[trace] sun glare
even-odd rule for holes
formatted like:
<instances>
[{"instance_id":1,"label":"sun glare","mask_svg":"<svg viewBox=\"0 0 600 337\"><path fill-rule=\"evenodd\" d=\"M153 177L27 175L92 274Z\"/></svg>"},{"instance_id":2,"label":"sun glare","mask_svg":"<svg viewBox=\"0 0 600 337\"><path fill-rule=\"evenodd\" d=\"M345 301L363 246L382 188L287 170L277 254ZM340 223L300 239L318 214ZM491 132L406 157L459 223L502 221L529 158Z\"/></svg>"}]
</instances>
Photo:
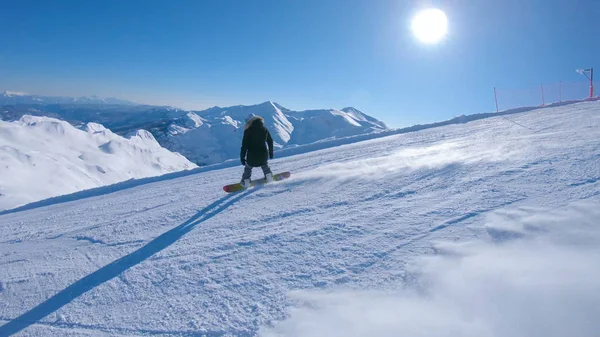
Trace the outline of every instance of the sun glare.
<instances>
[{"instance_id":1,"label":"sun glare","mask_svg":"<svg viewBox=\"0 0 600 337\"><path fill-rule=\"evenodd\" d=\"M447 18L444 12L439 9L433 8L420 11L413 17L411 29L414 35L423 43L433 44L438 42L446 35L447 29Z\"/></svg>"}]
</instances>

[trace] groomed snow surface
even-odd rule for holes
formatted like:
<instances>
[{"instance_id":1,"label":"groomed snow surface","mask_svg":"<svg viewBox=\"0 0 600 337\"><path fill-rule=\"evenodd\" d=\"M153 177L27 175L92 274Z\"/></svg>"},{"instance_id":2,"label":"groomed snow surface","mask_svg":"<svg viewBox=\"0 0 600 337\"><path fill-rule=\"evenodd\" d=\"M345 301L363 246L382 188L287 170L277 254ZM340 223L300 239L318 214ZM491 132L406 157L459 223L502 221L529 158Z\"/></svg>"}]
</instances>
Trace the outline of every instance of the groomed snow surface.
<instances>
[{"instance_id":1,"label":"groomed snow surface","mask_svg":"<svg viewBox=\"0 0 600 337\"><path fill-rule=\"evenodd\" d=\"M279 159L272 162L274 171L292 170L291 179L230 195L222 193L222 184L238 181L242 167L222 169L147 184L107 194L0 216L0 335L39 336L335 336L596 336L600 330L600 153L600 103L588 102L402 134Z\"/></svg>"}]
</instances>

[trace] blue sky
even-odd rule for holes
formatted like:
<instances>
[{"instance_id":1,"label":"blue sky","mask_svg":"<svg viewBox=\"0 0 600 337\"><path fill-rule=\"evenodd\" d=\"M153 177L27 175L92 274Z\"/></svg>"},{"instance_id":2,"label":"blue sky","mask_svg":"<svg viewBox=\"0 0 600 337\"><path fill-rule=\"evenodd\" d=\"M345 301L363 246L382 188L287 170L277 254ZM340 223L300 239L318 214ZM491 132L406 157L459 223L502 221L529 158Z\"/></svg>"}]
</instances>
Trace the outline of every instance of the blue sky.
<instances>
[{"instance_id":1,"label":"blue sky","mask_svg":"<svg viewBox=\"0 0 600 337\"><path fill-rule=\"evenodd\" d=\"M516 89L535 87L547 82L586 80L574 69L595 66L600 59L600 0L509 0L503 1L481 0L416 1L402 0L236 0L158 1L154 0L52 1L18 0L3 3L0 15L0 89L51 95L96 95L127 98L146 103L172 105L191 109L275 101L291 109L356 107L396 127L441 120L460 115L494 110L493 87ZM420 44L410 33L410 18L417 10L429 5L445 10L448 17L449 33L442 43L431 45Z\"/></svg>"}]
</instances>

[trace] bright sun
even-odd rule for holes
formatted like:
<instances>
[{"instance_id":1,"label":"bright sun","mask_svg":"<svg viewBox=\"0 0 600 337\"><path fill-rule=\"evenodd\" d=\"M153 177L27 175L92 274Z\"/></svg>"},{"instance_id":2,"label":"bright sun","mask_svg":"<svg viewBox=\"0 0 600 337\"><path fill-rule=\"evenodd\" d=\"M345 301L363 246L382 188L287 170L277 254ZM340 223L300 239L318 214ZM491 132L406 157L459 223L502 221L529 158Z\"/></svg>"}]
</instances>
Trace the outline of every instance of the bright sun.
<instances>
[{"instance_id":1,"label":"bright sun","mask_svg":"<svg viewBox=\"0 0 600 337\"><path fill-rule=\"evenodd\" d=\"M421 42L432 44L439 42L447 33L447 18L444 12L435 8L427 9L418 12L413 18L411 27L414 34Z\"/></svg>"}]
</instances>

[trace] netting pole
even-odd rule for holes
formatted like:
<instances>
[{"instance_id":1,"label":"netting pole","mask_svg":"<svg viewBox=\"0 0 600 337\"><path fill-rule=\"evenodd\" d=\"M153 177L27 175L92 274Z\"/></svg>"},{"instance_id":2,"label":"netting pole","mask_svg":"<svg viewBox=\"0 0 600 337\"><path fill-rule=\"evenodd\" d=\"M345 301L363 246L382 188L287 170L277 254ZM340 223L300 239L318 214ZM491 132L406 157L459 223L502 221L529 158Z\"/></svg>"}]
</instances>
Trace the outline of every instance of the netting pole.
<instances>
[{"instance_id":1,"label":"netting pole","mask_svg":"<svg viewBox=\"0 0 600 337\"><path fill-rule=\"evenodd\" d=\"M542 106L545 106L545 102L544 91L543 84L541 84L541 88L542 100Z\"/></svg>"},{"instance_id":2,"label":"netting pole","mask_svg":"<svg viewBox=\"0 0 600 337\"><path fill-rule=\"evenodd\" d=\"M562 81L559 81L559 102L562 103Z\"/></svg>"},{"instance_id":3,"label":"netting pole","mask_svg":"<svg viewBox=\"0 0 600 337\"><path fill-rule=\"evenodd\" d=\"M497 95L496 87L494 87L495 105L496 103L496 112L499 112L498 106L498 102Z\"/></svg>"},{"instance_id":4,"label":"netting pole","mask_svg":"<svg viewBox=\"0 0 600 337\"><path fill-rule=\"evenodd\" d=\"M593 77L593 68L590 69L591 74L590 79L590 99L594 98L594 94Z\"/></svg>"}]
</instances>

